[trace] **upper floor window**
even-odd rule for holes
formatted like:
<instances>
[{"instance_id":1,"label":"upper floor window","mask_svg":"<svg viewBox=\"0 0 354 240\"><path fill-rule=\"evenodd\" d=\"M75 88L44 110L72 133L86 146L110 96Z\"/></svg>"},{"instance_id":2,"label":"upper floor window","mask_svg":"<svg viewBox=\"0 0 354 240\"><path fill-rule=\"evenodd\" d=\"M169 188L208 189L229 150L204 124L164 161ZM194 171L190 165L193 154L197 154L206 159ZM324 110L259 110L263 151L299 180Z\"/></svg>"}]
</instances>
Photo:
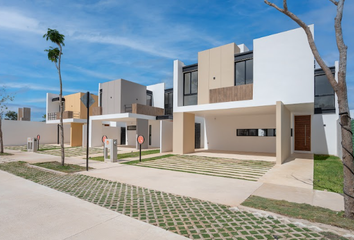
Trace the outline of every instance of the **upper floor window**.
<instances>
[{"instance_id":1,"label":"upper floor window","mask_svg":"<svg viewBox=\"0 0 354 240\"><path fill-rule=\"evenodd\" d=\"M188 72L184 73L183 78L183 104L184 106L191 105L197 105L198 82L198 71L191 71L193 72Z\"/></svg>"},{"instance_id":2,"label":"upper floor window","mask_svg":"<svg viewBox=\"0 0 354 240\"><path fill-rule=\"evenodd\" d=\"M315 97L314 101L315 109L315 114L330 113L335 113L335 93L327 77L323 71L324 70L315 70L315 78L314 82L315 86ZM334 66L331 70L334 75L335 71Z\"/></svg>"},{"instance_id":3,"label":"upper floor window","mask_svg":"<svg viewBox=\"0 0 354 240\"><path fill-rule=\"evenodd\" d=\"M166 89L165 92L165 115L173 115L173 89Z\"/></svg>"},{"instance_id":4,"label":"upper floor window","mask_svg":"<svg viewBox=\"0 0 354 240\"><path fill-rule=\"evenodd\" d=\"M247 52L235 55L235 86L247 84L252 84L253 82L253 51L248 51L250 52Z\"/></svg>"},{"instance_id":5,"label":"upper floor window","mask_svg":"<svg viewBox=\"0 0 354 240\"><path fill-rule=\"evenodd\" d=\"M148 106L152 106L152 104L153 92L148 90L147 90L146 105Z\"/></svg>"}]
</instances>

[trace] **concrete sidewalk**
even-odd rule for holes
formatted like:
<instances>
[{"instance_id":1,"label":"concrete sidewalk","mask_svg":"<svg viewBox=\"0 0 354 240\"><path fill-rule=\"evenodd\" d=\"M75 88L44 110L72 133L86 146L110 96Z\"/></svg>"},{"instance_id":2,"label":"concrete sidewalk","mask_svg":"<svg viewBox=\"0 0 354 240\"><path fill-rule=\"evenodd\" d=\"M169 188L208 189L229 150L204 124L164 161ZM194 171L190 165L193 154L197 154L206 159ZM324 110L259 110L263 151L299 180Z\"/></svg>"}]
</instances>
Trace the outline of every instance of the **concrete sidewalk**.
<instances>
[{"instance_id":1,"label":"concrete sidewalk","mask_svg":"<svg viewBox=\"0 0 354 240\"><path fill-rule=\"evenodd\" d=\"M0 170L0 233L1 239L91 239L119 239L140 240L159 239L163 240L168 239L181 240L186 238L163 229L143 222L79 199L10 174Z\"/></svg>"},{"instance_id":2,"label":"concrete sidewalk","mask_svg":"<svg viewBox=\"0 0 354 240\"><path fill-rule=\"evenodd\" d=\"M277 165L267 172L258 182L254 182L229 178L217 177L188 173L135 166L116 163L107 163L91 160L89 162L89 166L95 169L85 172L81 172L81 174L134 185L180 195L187 196L217 203L233 206L238 206L250 196L254 195L267 198L298 203L304 203L327 208L336 211L344 210L344 203L343 196L336 193L314 190L312 189L313 173L313 161L312 154L299 154L294 156L289 161L281 165ZM20 160L29 162L60 161L60 157L41 154L22 152L17 152L12 156L1 157L0 161L4 159ZM85 167L85 158L66 158L66 163L77 164ZM142 158L148 158L152 155L146 155Z\"/></svg>"}]
</instances>

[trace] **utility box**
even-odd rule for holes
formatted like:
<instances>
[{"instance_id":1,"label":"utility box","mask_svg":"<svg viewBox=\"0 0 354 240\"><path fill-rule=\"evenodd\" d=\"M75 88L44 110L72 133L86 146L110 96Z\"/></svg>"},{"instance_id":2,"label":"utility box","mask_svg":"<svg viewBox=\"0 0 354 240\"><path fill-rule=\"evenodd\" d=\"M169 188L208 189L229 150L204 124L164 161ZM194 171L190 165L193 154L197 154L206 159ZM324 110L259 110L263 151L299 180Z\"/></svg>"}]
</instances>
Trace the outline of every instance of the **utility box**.
<instances>
[{"instance_id":1,"label":"utility box","mask_svg":"<svg viewBox=\"0 0 354 240\"><path fill-rule=\"evenodd\" d=\"M104 146L104 161L107 162L117 162L117 139L105 139Z\"/></svg>"},{"instance_id":2,"label":"utility box","mask_svg":"<svg viewBox=\"0 0 354 240\"><path fill-rule=\"evenodd\" d=\"M32 138L28 137L27 140L27 151L30 152L37 152L39 148L39 143L37 139L38 138Z\"/></svg>"}]
</instances>

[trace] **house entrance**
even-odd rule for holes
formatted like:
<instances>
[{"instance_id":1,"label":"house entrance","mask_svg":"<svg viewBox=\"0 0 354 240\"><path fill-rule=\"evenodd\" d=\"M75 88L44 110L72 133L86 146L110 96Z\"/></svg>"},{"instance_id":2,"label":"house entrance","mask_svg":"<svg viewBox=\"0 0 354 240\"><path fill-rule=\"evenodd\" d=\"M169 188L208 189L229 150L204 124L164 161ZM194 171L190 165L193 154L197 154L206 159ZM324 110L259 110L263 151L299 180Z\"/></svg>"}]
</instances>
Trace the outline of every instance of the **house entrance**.
<instances>
[{"instance_id":1,"label":"house entrance","mask_svg":"<svg viewBox=\"0 0 354 240\"><path fill-rule=\"evenodd\" d=\"M295 116L295 150L298 151L311 151L311 118L310 114L305 116Z\"/></svg>"},{"instance_id":2,"label":"house entrance","mask_svg":"<svg viewBox=\"0 0 354 240\"><path fill-rule=\"evenodd\" d=\"M126 145L126 128L125 127L121 127L120 143L122 145Z\"/></svg>"}]
</instances>

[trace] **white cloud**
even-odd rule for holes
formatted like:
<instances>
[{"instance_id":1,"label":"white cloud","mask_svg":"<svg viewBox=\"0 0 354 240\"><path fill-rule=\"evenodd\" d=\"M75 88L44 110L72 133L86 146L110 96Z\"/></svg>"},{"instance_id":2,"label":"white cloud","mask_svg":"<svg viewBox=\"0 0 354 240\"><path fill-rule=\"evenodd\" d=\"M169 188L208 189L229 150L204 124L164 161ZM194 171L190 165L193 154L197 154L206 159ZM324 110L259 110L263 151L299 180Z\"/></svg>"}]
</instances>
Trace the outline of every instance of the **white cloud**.
<instances>
[{"instance_id":1,"label":"white cloud","mask_svg":"<svg viewBox=\"0 0 354 240\"><path fill-rule=\"evenodd\" d=\"M15 11L9 10L0 10L0 28L4 28L13 30L30 32L39 34L43 34L45 30L41 28L38 20L23 15Z\"/></svg>"}]
</instances>

